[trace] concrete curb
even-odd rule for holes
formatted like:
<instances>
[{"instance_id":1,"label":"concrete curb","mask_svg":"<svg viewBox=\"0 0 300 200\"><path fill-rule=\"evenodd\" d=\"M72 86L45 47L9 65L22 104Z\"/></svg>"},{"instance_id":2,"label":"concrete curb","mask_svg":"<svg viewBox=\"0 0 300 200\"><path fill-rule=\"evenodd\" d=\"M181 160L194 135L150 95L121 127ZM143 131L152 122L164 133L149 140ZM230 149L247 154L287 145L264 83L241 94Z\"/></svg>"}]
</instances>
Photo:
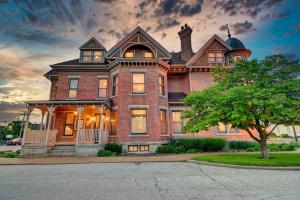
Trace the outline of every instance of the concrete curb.
<instances>
[{"instance_id":1,"label":"concrete curb","mask_svg":"<svg viewBox=\"0 0 300 200\"><path fill-rule=\"evenodd\" d=\"M201 161L191 160L187 160L187 162L189 162L193 163L206 165L210 166L223 167L231 168L242 169L254 169L271 170L289 170L300 171L300 167L277 167L259 166L251 166L237 165L225 164L209 162Z\"/></svg>"}]
</instances>

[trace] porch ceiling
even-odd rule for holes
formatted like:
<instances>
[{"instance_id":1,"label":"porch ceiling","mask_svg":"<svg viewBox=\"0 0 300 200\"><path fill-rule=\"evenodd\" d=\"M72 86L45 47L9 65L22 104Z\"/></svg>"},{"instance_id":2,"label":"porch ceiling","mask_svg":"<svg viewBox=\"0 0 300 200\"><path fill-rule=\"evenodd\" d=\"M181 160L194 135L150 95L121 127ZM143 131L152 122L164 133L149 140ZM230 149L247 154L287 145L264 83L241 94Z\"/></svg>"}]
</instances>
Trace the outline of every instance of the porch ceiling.
<instances>
[{"instance_id":1,"label":"porch ceiling","mask_svg":"<svg viewBox=\"0 0 300 200\"><path fill-rule=\"evenodd\" d=\"M100 100L39 100L29 101L25 102L26 105L30 107L35 107L54 106L78 106L99 105L103 105L109 108L110 110L111 106L111 100L109 99L102 99L104 100L98 99Z\"/></svg>"}]
</instances>

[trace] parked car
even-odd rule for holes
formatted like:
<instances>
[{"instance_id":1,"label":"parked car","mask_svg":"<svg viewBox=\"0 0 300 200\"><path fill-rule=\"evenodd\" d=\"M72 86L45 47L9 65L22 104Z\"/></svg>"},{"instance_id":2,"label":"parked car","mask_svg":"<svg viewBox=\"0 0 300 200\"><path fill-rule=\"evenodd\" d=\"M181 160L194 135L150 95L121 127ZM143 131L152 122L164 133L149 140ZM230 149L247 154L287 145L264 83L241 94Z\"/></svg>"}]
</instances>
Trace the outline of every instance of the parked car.
<instances>
[{"instance_id":1,"label":"parked car","mask_svg":"<svg viewBox=\"0 0 300 200\"><path fill-rule=\"evenodd\" d=\"M6 143L8 146L13 145L21 145L22 143L22 139L20 138L17 138L13 139L9 141Z\"/></svg>"}]
</instances>

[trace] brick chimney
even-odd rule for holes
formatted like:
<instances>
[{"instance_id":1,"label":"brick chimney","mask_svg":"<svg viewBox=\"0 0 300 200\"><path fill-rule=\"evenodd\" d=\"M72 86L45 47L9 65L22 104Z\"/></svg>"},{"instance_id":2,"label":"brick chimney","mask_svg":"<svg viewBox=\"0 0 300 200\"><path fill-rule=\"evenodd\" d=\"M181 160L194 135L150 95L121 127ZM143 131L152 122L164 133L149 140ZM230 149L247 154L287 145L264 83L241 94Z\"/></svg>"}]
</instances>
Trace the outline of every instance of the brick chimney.
<instances>
[{"instance_id":1,"label":"brick chimney","mask_svg":"<svg viewBox=\"0 0 300 200\"><path fill-rule=\"evenodd\" d=\"M181 45L181 59L185 61L187 61L192 57L193 53L191 43L191 35L192 31L191 27L190 27L186 24L183 26L181 26L181 30L178 33L179 37L180 35Z\"/></svg>"}]
</instances>

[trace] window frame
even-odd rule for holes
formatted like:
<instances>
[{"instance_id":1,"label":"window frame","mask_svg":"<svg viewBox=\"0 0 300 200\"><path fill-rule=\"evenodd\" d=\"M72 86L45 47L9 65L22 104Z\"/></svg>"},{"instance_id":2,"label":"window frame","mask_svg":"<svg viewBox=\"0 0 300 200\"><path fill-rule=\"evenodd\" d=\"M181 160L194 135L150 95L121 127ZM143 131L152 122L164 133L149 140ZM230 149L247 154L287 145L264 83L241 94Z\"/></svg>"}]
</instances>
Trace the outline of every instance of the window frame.
<instances>
[{"instance_id":1,"label":"window frame","mask_svg":"<svg viewBox=\"0 0 300 200\"><path fill-rule=\"evenodd\" d=\"M160 134L163 135L167 135L168 133L168 129L167 114L167 110L165 109L160 109ZM161 114L161 112L164 112L164 117L165 121L162 121ZM163 130L162 126L165 126L165 132L163 132Z\"/></svg>"},{"instance_id":2,"label":"window frame","mask_svg":"<svg viewBox=\"0 0 300 200\"><path fill-rule=\"evenodd\" d=\"M240 134L240 129L236 128L231 128L231 125L229 124L223 124L224 128L225 126L225 131L220 131L220 122L219 125L217 127L218 131L218 135L228 135L232 134L230 135L234 134L232 135L236 134Z\"/></svg>"},{"instance_id":3,"label":"window frame","mask_svg":"<svg viewBox=\"0 0 300 200\"><path fill-rule=\"evenodd\" d=\"M94 49L96 50L89 49L89 51L87 48L86 50L82 50L81 57L81 61L85 63L99 63L103 62L104 58L104 54L103 50L98 50ZM99 60L95 61L95 52L101 52L102 56L101 55L101 60L97 61ZM90 51L91 53L91 55L89 56L85 56L84 53L87 52ZM85 57L90 57L91 59L87 61L84 60Z\"/></svg>"},{"instance_id":4,"label":"window frame","mask_svg":"<svg viewBox=\"0 0 300 200\"><path fill-rule=\"evenodd\" d=\"M183 133L182 130L184 123L185 122L181 119L179 120L181 121L174 121L173 113L176 112L180 112L181 113L180 116L181 117L183 112L182 110L172 110L172 120L173 134L182 134ZM177 131L175 132L174 124L175 125L174 123L180 124L181 128L181 131L179 132Z\"/></svg>"},{"instance_id":5,"label":"window frame","mask_svg":"<svg viewBox=\"0 0 300 200\"><path fill-rule=\"evenodd\" d=\"M108 78L98 78L98 98L108 98ZM101 84L100 86L101 80L105 80L106 82L106 88L101 88ZM101 93L100 92L101 89L105 89L105 96L100 96Z\"/></svg>"},{"instance_id":6,"label":"window frame","mask_svg":"<svg viewBox=\"0 0 300 200\"><path fill-rule=\"evenodd\" d=\"M144 72L132 72L132 82L131 80L132 87L131 85L132 89L132 94L137 95L142 94L146 94L146 83L145 85L146 79L146 73ZM143 83L134 83L134 74L142 74L143 76ZM139 85L143 84L144 90L143 92L134 92L134 85L138 85L137 84Z\"/></svg>"},{"instance_id":7,"label":"window frame","mask_svg":"<svg viewBox=\"0 0 300 200\"><path fill-rule=\"evenodd\" d=\"M143 58L146 59L153 59L154 57L154 53L150 50L143 50ZM146 57L145 54L147 53L151 53L152 55L152 57Z\"/></svg>"},{"instance_id":8,"label":"window frame","mask_svg":"<svg viewBox=\"0 0 300 200\"><path fill-rule=\"evenodd\" d=\"M77 99L78 95L79 80L79 78L69 78L68 83L68 92L67 96L68 94L68 99ZM72 80L76 80L77 81L77 85L76 89L75 88L71 88L71 82ZM70 98L70 91L74 91L73 90L76 90L76 95L74 98Z\"/></svg>"},{"instance_id":9,"label":"window frame","mask_svg":"<svg viewBox=\"0 0 300 200\"><path fill-rule=\"evenodd\" d=\"M75 112L66 112L65 119L64 127L64 131L63 136L67 136L69 137L74 136L75 127L76 117L74 113ZM67 116L68 114L72 114L73 116L73 123L71 124L67 124ZM72 135L66 135L66 126L71 126L73 127L72 131Z\"/></svg>"},{"instance_id":10,"label":"window frame","mask_svg":"<svg viewBox=\"0 0 300 200\"><path fill-rule=\"evenodd\" d=\"M165 98L166 94L166 85L165 76L161 74L159 74L159 94L160 96L164 96ZM162 83L160 83L160 78L162 78ZM162 89L162 94L161 91L161 87Z\"/></svg>"},{"instance_id":11,"label":"window frame","mask_svg":"<svg viewBox=\"0 0 300 200\"><path fill-rule=\"evenodd\" d=\"M119 78L118 74L116 74L112 76L112 97L119 95L118 94L118 86Z\"/></svg>"},{"instance_id":12,"label":"window frame","mask_svg":"<svg viewBox=\"0 0 300 200\"><path fill-rule=\"evenodd\" d=\"M135 57L135 50L126 50L123 55L124 58L129 59L134 59ZM133 57L127 57L124 55L128 52L132 52L133 53Z\"/></svg>"},{"instance_id":13,"label":"window frame","mask_svg":"<svg viewBox=\"0 0 300 200\"><path fill-rule=\"evenodd\" d=\"M224 52L222 51L209 51L208 54L208 63L211 64L216 64L214 65L219 64L224 64L225 59L224 54ZM222 58L222 62L218 62L218 58ZM219 57L216 55L221 54L222 54L222 57ZM211 62L210 59L213 58L214 60L214 62ZM214 57L211 57L210 54L214 54Z\"/></svg>"},{"instance_id":14,"label":"window frame","mask_svg":"<svg viewBox=\"0 0 300 200\"><path fill-rule=\"evenodd\" d=\"M134 108L130 109L130 134L135 135L147 135L148 130L147 126L148 124L147 120L148 122L148 109L146 108ZM144 117L146 118L145 123L146 123L145 126L145 132L133 132L132 127L133 123L132 119L133 121L133 117ZM131 114L133 113L131 112L135 110L145 110L146 112L145 114L135 115Z\"/></svg>"}]
</instances>

